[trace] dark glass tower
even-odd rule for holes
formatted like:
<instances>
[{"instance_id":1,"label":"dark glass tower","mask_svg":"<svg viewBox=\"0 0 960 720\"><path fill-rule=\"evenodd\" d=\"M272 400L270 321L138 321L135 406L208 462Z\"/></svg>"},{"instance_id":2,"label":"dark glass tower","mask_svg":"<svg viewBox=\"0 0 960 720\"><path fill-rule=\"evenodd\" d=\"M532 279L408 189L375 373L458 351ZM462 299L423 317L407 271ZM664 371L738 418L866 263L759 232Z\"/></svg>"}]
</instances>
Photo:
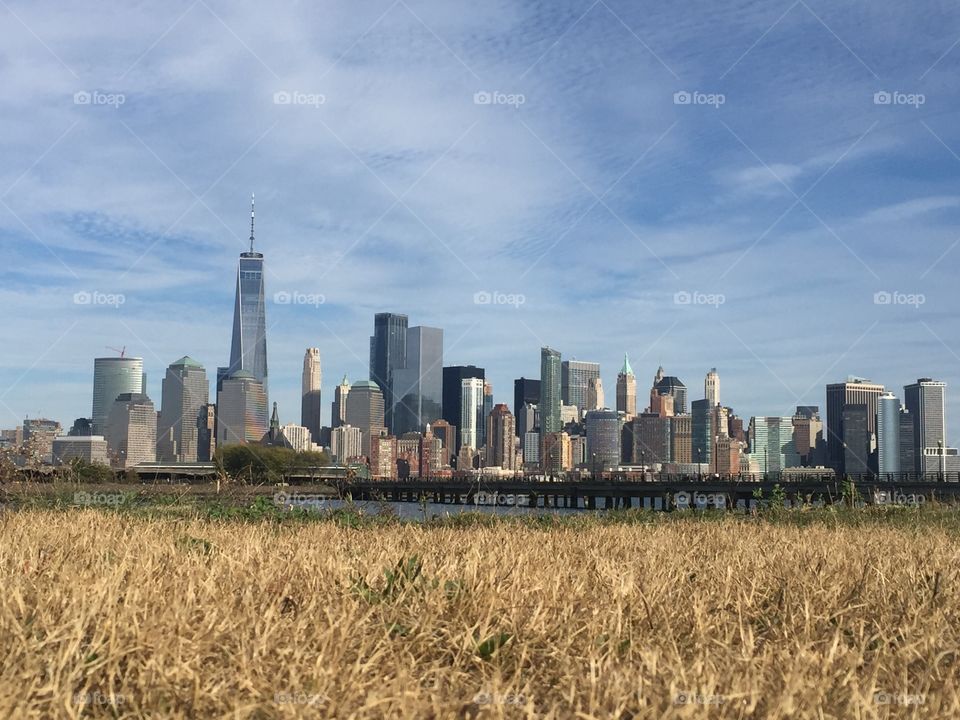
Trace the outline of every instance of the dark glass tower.
<instances>
[{"instance_id":1,"label":"dark glass tower","mask_svg":"<svg viewBox=\"0 0 960 720\"><path fill-rule=\"evenodd\" d=\"M463 423L462 412L463 403L462 388L462 380L472 378L485 380L485 369L474 366L449 366L443 368L442 385L442 416L449 424L455 428L455 444L454 453L459 452L462 440L461 432Z\"/></svg>"},{"instance_id":2,"label":"dark glass tower","mask_svg":"<svg viewBox=\"0 0 960 720\"><path fill-rule=\"evenodd\" d=\"M241 370L249 371L261 384L266 395L268 372L265 321L265 298L263 272L263 254L254 251L254 205L252 196L251 201L251 216L250 251L241 253L238 267L232 341L228 374L232 375Z\"/></svg>"},{"instance_id":3,"label":"dark glass tower","mask_svg":"<svg viewBox=\"0 0 960 720\"><path fill-rule=\"evenodd\" d=\"M387 428L394 432L393 408L399 398L395 398L393 390L395 371L406 367L408 315L389 313L376 313L375 318L374 334L370 339L370 379L379 386L383 394L385 409L385 423Z\"/></svg>"}]
</instances>

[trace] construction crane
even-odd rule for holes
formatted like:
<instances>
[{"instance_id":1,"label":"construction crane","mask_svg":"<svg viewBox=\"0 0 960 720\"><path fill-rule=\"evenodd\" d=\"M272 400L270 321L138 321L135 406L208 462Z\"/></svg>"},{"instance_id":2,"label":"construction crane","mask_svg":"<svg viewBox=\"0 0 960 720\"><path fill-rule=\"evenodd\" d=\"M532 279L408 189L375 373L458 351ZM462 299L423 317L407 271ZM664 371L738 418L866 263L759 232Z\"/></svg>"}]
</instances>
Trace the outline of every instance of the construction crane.
<instances>
[{"instance_id":1,"label":"construction crane","mask_svg":"<svg viewBox=\"0 0 960 720\"><path fill-rule=\"evenodd\" d=\"M105 346L109 349L119 353L120 354L120 358L124 358L125 356L125 346L122 348L117 348L109 346Z\"/></svg>"}]
</instances>

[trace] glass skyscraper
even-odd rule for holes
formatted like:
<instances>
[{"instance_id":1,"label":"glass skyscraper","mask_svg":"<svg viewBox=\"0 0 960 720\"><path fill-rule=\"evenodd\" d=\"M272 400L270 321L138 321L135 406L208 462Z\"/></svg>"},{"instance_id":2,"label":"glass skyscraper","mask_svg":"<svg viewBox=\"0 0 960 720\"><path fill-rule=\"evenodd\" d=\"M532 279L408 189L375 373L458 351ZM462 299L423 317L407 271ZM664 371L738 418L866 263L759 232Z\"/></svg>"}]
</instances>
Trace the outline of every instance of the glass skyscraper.
<instances>
[{"instance_id":1,"label":"glass skyscraper","mask_svg":"<svg viewBox=\"0 0 960 720\"><path fill-rule=\"evenodd\" d=\"M433 422L442 416L443 370L443 331L439 328L417 326L406 330L405 367L394 369L392 386L396 399L393 411L394 434L399 435L408 432L423 432L427 424Z\"/></svg>"},{"instance_id":2,"label":"glass skyscraper","mask_svg":"<svg viewBox=\"0 0 960 720\"><path fill-rule=\"evenodd\" d=\"M102 435L106 432L107 418L115 400L120 394L131 393L138 394L144 392L143 358L121 357L94 358L94 374L92 416L92 435Z\"/></svg>"},{"instance_id":3,"label":"glass skyscraper","mask_svg":"<svg viewBox=\"0 0 960 720\"><path fill-rule=\"evenodd\" d=\"M552 432L562 431L561 410L562 399L561 394L561 355L559 351L544 346L541 350L541 380L539 409L540 407L541 435Z\"/></svg>"},{"instance_id":4,"label":"glass skyscraper","mask_svg":"<svg viewBox=\"0 0 960 720\"><path fill-rule=\"evenodd\" d=\"M380 387L384 399L386 427L394 432L393 417L393 408L399 398L395 397L393 392L394 374L398 369L406 367L408 315L390 313L376 313L374 320L374 335L370 337L369 378Z\"/></svg>"},{"instance_id":5,"label":"glass skyscraper","mask_svg":"<svg viewBox=\"0 0 960 720\"><path fill-rule=\"evenodd\" d=\"M254 212L252 199L251 204L251 220L250 251L241 253L238 267L232 340L228 374L232 375L241 370L249 372L261 383L265 396L268 394L268 379L264 280L263 275L264 263L263 254L254 251ZM266 425L266 415L263 420Z\"/></svg>"},{"instance_id":6,"label":"glass skyscraper","mask_svg":"<svg viewBox=\"0 0 960 720\"><path fill-rule=\"evenodd\" d=\"M561 362L561 395L564 404L577 406L581 416L587 411L587 400L589 381L600 377L600 363L571 360Z\"/></svg>"}]
</instances>

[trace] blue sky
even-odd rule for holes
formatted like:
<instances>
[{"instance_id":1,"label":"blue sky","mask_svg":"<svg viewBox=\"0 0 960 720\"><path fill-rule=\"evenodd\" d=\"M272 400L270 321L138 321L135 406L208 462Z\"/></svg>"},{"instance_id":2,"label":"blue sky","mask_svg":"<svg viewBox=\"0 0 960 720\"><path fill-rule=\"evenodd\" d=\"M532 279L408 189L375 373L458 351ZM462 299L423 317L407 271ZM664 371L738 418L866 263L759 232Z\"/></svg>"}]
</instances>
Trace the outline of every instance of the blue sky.
<instances>
[{"instance_id":1,"label":"blue sky","mask_svg":"<svg viewBox=\"0 0 960 720\"><path fill-rule=\"evenodd\" d=\"M249 193L257 193L257 237L267 264L267 294L323 295L323 304L268 304L270 392L285 420L297 420L303 348L317 345L323 357L325 406L342 374L365 379L372 315L379 311L406 312L413 323L445 328L447 363L486 366L498 401L511 402L513 377L538 375L540 345L556 346L566 357L600 362L610 402L623 351L628 351L643 395L660 363L700 397L707 369L719 368L723 400L743 416L788 414L796 404L824 404L824 385L856 373L897 391L921 375L948 382L948 435L956 443L960 349L956 273L960 252L960 133L956 79L960 63L960 8L943 3L823 2L637 4L622 1L458 4L404 0L362 3L232 3L204 0L136 5L5 2L0 5L0 159L0 242L4 254L0 426L11 427L27 414L69 421L90 414L93 358L115 345L144 358L155 402L165 365L187 353L214 371L228 360L236 258L246 243ZM523 295L523 304L476 304L477 292Z\"/></svg>"}]
</instances>

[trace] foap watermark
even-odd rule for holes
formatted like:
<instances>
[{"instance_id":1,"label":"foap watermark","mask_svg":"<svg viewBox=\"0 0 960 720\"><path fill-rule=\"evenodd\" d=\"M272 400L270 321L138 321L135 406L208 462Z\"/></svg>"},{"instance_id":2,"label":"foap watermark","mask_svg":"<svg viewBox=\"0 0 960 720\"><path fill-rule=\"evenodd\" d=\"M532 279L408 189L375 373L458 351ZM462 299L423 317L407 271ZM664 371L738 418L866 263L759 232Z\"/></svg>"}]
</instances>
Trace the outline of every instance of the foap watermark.
<instances>
[{"instance_id":1,"label":"foap watermark","mask_svg":"<svg viewBox=\"0 0 960 720\"><path fill-rule=\"evenodd\" d=\"M273 93L273 103L276 105L286 105L309 106L317 108L326 103L326 98L324 94L303 92L298 90L282 90Z\"/></svg>"},{"instance_id":2,"label":"foap watermark","mask_svg":"<svg viewBox=\"0 0 960 720\"><path fill-rule=\"evenodd\" d=\"M473 296L473 301L475 305L509 305L518 308L526 302L525 295L517 293L506 293L498 291L476 291Z\"/></svg>"},{"instance_id":3,"label":"foap watermark","mask_svg":"<svg viewBox=\"0 0 960 720\"><path fill-rule=\"evenodd\" d=\"M526 704L526 697L522 694L509 694L495 693L487 691L479 691L473 698L473 703L477 705L522 705Z\"/></svg>"},{"instance_id":4,"label":"foap watermark","mask_svg":"<svg viewBox=\"0 0 960 720\"><path fill-rule=\"evenodd\" d=\"M721 93L706 93L698 91L690 91L683 90L673 93L673 101L675 105L702 105L711 106L717 109L725 103L725 95Z\"/></svg>"},{"instance_id":5,"label":"foap watermark","mask_svg":"<svg viewBox=\"0 0 960 720\"><path fill-rule=\"evenodd\" d=\"M126 99L124 93L108 92L97 90L88 91L82 90L74 93L73 98L74 105L108 106L117 109L124 104Z\"/></svg>"},{"instance_id":6,"label":"foap watermark","mask_svg":"<svg viewBox=\"0 0 960 720\"><path fill-rule=\"evenodd\" d=\"M891 91L880 90L874 93L873 98L874 105L902 105L911 106L916 109L925 104L925 95L921 93L905 93L897 90Z\"/></svg>"},{"instance_id":7,"label":"foap watermark","mask_svg":"<svg viewBox=\"0 0 960 720\"><path fill-rule=\"evenodd\" d=\"M314 494L288 493L279 492L273 496L274 504L282 507L312 509L318 510L324 508L326 504L326 498L322 496Z\"/></svg>"},{"instance_id":8,"label":"foap watermark","mask_svg":"<svg viewBox=\"0 0 960 720\"><path fill-rule=\"evenodd\" d=\"M673 701L675 705L721 705L729 701L726 696L719 694L705 694L693 691L678 691L674 696Z\"/></svg>"},{"instance_id":9,"label":"foap watermark","mask_svg":"<svg viewBox=\"0 0 960 720\"><path fill-rule=\"evenodd\" d=\"M675 507L679 510L694 508L697 509L706 509L710 508L723 509L727 508L728 498L725 493L709 493L699 492L679 491L673 495Z\"/></svg>"},{"instance_id":10,"label":"foap watermark","mask_svg":"<svg viewBox=\"0 0 960 720\"><path fill-rule=\"evenodd\" d=\"M318 693L308 693L300 691L287 690L287 691L276 692L274 696L274 703L284 705L298 705L315 706L324 704L328 699L323 695Z\"/></svg>"},{"instance_id":11,"label":"foap watermark","mask_svg":"<svg viewBox=\"0 0 960 720\"><path fill-rule=\"evenodd\" d=\"M317 307L325 303L325 295L316 293L306 293L298 291L279 291L274 294L273 299L275 304L286 305L311 305Z\"/></svg>"},{"instance_id":12,"label":"foap watermark","mask_svg":"<svg viewBox=\"0 0 960 720\"><path fill-rule=\"evenodd\" d=\"M725 295L720 293L705 293L697 291L684 291L674 292L673 299L674 304L679 305L696 305L711 306L718 308L726 302Z\"/></svg>"},{"instance_id":13,"label":"foap watermark","mask_svg":"<svg viewBox=\"0 0 960 720\"><path fill-rule=\"evenodd\" d=\"M97 291L88 291L84 290L74 293L73 298L73 303L77 305L88 305L114 307L118 308L125 303L125 295L118 293L108 293Z\"/></svg>"},{"instance_id":14,"label":"foap watermark","mask_svg":"<svg viewBox=\"0 0 960 720\"><path fill-rule=\"evenodd\" d=\"M879 291L874 293L873 299L874 305L897 305L912 306L917 309L926 302L925 294L919 293L906 293L898 291Z\"/></svg>"},{"instance_id":15,"label":"foap watermark","mask_svg":"<svg viewBox=\"0 0 960 720\"><path fill-rule=\"evenodd\" d=\"M919 507L927 502L925 495L921 493L906 493L898 491L892 491L878 490L874 492L874 503L880 505L889 505L915 507Z\"/></svg>"},{"instance_id":16,"label":"foap watermark","mask_svg":"<svg viewBox=\"0 0 960 720\"><path fill-rule=\"evenodd\" d=\"M123 705L126 701L124 695L117 693L103 693L99 691L83 692L74 693L73 702L76 705L88 706L93 705L105 705L118 706Z\"/></svg>"},{"instance_id":17,"label":"foap watermark","mask_svg":"<svg viewBox=\"0 0 960 720\"><path fill-rule=\"evenodd\" d=\"M473 98L474 105L505 105L512 106L517 108L525 103L525 95L520 93L506 93L496 90L492 91L478 91L474 93Z\"/></svg>"},{"instance_id":18,"label":"foap watermark","mask_svg":"<svg viewBox=\"0 0 960 720\"><path fill-rule=\"evenodd\" d=\"M88 506L105 505L113 507L119 506L125 503L127 499L124 493L88 492L84 491L74 492L73 504L79 506Z\"/></svg>"},{"instance_id":19,"label":"foap watermark","mask_svg":"<svg viewBox=\"0 0 960 720\"><path fill-rule=\"evenodd\" d=\"M920 705L925 704L926 696L922 694L896 693L890 693L881 691L874 693L873 699L875 704L884 705Z\"/></svg>"}]
</instances>

